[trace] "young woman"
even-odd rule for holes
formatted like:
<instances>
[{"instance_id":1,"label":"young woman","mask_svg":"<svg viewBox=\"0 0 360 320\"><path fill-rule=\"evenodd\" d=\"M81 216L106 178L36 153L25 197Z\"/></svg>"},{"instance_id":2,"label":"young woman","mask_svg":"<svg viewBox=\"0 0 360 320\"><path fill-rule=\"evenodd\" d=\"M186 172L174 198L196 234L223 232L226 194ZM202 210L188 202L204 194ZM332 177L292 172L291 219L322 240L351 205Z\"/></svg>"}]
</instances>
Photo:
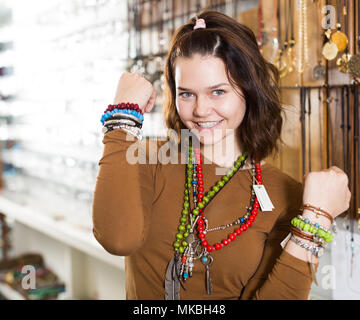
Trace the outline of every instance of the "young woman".
<instances>
[{"instance_id":1,"label":"young woman","mask_svg":"<svg viewBox=\"0 0 360 320\"><path fill-rule=\"evenodd\" d=\"M177 30L172 39L164 70L166 82L164 114L167 126L176 136L163 141L142 139L138 134L143 112L151 112L157 95L150 82L138 74L125 72L120 78L113 106L109 106L102 118L104 126L104 153L99 162L100 166L94 195L93 210L94 235L100 244L111 254L125 256L126 268L126 299L307 299L323 244L332 240L329 229L334 218L348 208L351 195L346 174L337 167L307 174L303 185L263 160L277 149L282 123L277 70L261 56L254 34L250 29L224 14L214 11L204 11ZM191 131L191 137L180 134ZM142 155L143 161L134 160Z\"/></svg>"}]
</instances>

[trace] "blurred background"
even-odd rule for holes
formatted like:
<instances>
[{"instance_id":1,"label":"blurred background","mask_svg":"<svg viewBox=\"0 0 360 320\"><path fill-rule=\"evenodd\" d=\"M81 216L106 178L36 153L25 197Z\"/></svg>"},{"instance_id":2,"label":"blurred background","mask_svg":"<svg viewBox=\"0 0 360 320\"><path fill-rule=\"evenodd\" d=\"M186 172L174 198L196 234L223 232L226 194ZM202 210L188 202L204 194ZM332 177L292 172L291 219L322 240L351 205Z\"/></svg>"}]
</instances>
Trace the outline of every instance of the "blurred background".
<instances>
[{"instance_id":1,"label":"blurred background","mask_svg":"<svg viewBox=\"0 0 360 320\"><path fill-rule=\"evenodd\" d=\"M157 99L153 111L145 116L143 131L146 138L167 136L162 112L163 100L163 68L171 37L175 30L202 9L219 10L251 28L257 37L259 46L265 58L277 66L281 74L281 93L286 113L279 155L265 160L301 182L305 173L336 165L347 173L353 197L350 209L337 219L337 231L334 241L321 259L317 275L318 287L314 283L308 299L360 299L359 186L359 59L360 51L359 2L354 0L245 0L241 1L175 0L0 0L0 295L0 299L125 299L125 278L123 257L109 255L95 240L92 233L91 206L98 168L103 146L100 117L107 105L113 102L118 81L123 71L143 73L157 89ZM32 274L36 274L36 288L32 288ZM23 269L30 264L34 270Z\"/></svg>"}]
</instances>

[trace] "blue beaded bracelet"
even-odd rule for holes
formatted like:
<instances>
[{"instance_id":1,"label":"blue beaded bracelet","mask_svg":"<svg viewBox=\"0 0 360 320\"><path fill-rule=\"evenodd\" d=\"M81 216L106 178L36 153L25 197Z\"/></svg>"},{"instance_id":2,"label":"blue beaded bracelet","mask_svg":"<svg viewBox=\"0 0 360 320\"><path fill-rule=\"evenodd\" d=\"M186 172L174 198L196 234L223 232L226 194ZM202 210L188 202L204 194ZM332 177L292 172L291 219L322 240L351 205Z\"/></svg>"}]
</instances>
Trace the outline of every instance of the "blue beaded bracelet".
<instances>
[{"instance_id":1,"label":"blue beaded bracelet","mask_svg":"<svg viewBox=\"0 0 360 320\"><path fill-rule=\"evenodd\" d=\"M140 113L134 110L130 109L119 109L115 108L114 110L110 111L108 111L102 115L100 122L104 125L105 121L113 115L113 114L118 113L122 113L129 114L135 116L142 122L143 122L144 118L144 116Z\"/></svg>"}]
</instances>

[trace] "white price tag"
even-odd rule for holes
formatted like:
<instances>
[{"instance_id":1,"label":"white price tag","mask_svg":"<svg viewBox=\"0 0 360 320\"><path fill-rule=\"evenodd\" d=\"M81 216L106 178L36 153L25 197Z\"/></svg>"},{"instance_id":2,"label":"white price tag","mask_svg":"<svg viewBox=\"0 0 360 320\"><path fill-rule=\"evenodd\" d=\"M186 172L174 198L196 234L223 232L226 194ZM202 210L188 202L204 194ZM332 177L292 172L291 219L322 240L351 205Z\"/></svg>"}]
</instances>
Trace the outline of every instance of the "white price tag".
<instances>
[{"instance_id":1,"label":"white price tag","mask_svg":"<svg viewBox=\"0 0 360 320\"><path fill-rule=\"evenodd\" d=\"M285 239L280 243L281 246L284 250L284 246L285 247L287 243L290 239L292 235L292 233L289 233Z\"/></svg>"},{"instance_id":2,"label":"white price tag","mask_svg":"<svg viewBox=\"0 0 360 320\"><path fill-rule=\"evenodd\" d=\"M253 187L260 205L262 211L273 211L271 210L275 208L274 207L267 193L264 185L258 185L254 184Z\"/></svg>"}]
</instances>

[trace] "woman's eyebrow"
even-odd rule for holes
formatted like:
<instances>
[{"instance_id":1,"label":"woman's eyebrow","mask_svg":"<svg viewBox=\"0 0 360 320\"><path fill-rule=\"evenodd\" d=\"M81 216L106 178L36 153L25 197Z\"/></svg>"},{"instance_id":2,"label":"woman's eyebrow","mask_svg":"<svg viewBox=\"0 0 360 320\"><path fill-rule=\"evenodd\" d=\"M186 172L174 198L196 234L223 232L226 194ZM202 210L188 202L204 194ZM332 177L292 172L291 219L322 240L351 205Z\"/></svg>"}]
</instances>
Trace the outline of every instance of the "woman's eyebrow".
<instances>
[{"instance_id":1,"label":"woman's eyebrow","mask_svg":"<svg viewBox=\"0 0 360 320\"><path fill-rule=\"evenodd\" d=\"M206 89L213 89L219 87L223 85L230 85L227 83L219 83L221 84L217 84L209 87ZM178 86L180 87L177 87L178 90L191 91L191 89L185 88Z\"/></svg>"}]
</instances>

